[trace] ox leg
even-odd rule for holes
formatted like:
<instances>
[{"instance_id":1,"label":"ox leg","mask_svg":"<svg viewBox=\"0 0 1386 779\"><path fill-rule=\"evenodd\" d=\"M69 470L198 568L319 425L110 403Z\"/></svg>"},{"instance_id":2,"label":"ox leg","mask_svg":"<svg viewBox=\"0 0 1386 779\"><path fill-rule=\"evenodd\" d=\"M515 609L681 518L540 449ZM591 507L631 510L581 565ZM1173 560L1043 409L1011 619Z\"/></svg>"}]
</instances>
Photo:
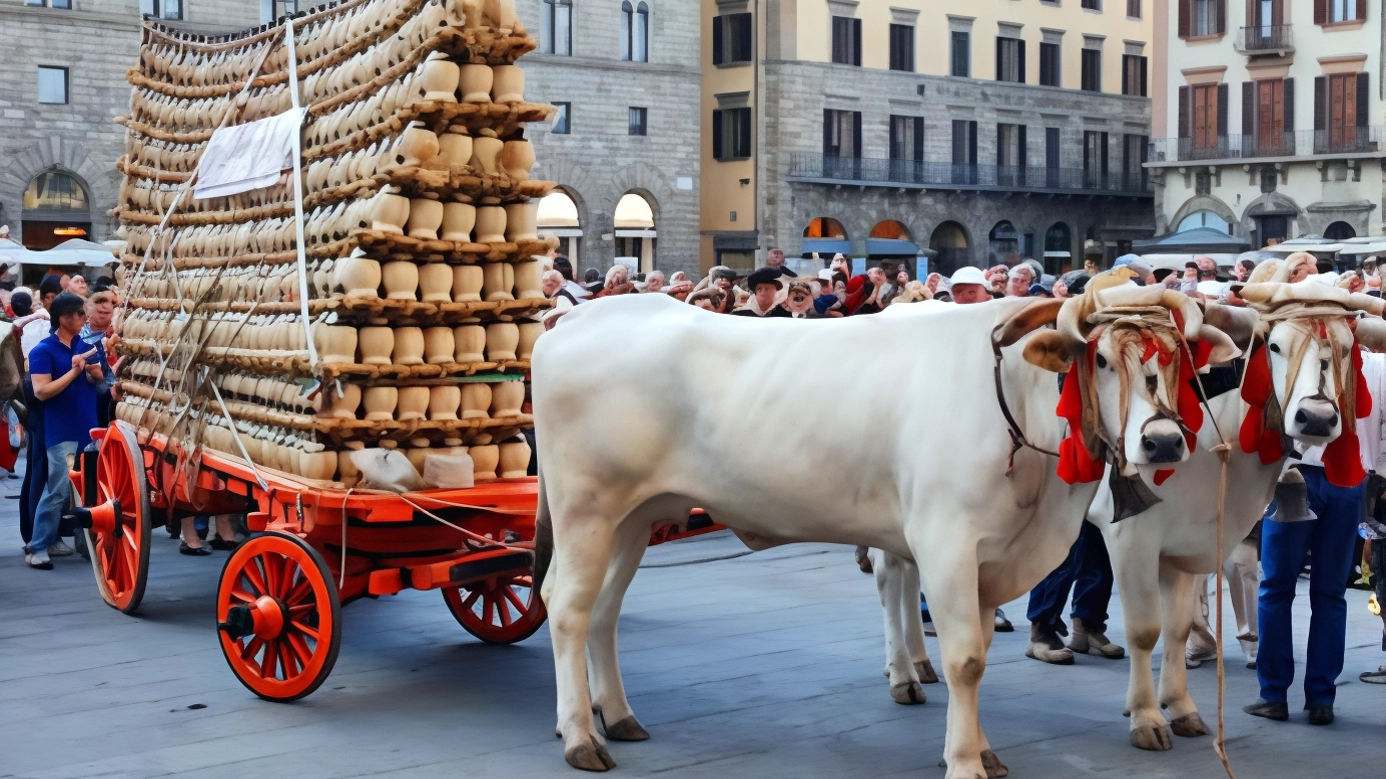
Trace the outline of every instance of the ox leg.
<instances>
[{"instance_id":1,"label":"ox leg","mask_svg":"<svg viewBox=\"0 0 1386 779\"><path fill-rule=\"evenodd\" d=\"M1161 563L1159 572L1163 615L1163 657L1160 679L1159 699L1161 707L1168 710L1174 734L1186 737L1205 735L1210 732L1203 722L1187 689L1187 670L1184 661L1185 646L1192 627L1195 581L1202 581L1203 577L1177 570L1173 566Z\"/></svg>"},{"instance_id":2,"label":"ox leg","mask_svg":"<svg viewBox=\"0 0 1386 779\"><path fill-rule=\"evenodd\" d=\"M627 700L619 667L617 641L618 622L624 595L635 575L650 539L650 525L631 517L617 531L613 545L613 557L607 569L605 580L593 611L588 643L591 682L594 693L593 711L601 719L607 739L619 741L639 741L648 739L649 735L636 719Z\"/></svg>"},{"instance_id":3,"label":"ox leg","mask_svg":"<svg viewBox=\"0 0 1386 779\"><path fill-rule=\"evenodd\" d=\"M1125 632L1130 648L1130 667L1126 711L1130 719L1130 743L1137 748L1158 751L1173 748L1172 736L1157 702L1152 666L1153 651L1161 632L1161 612L1157 605L1160 596L1158 556L1145 545L1124 539L1112 539L1117 542L1110 545L1117 587L1122 606Z\"/></svg>"},{"instance_id":4,"label":"ox leg","mask_svg":"<svg viewBox=\"0 0 1386 779\"><path fill-rule=\"evenodd\" d=\"M916 672L907 635L909 623L913 622L916 626L920 623L913 590L917 587L917 569L905 559L878 549L871 549L869 555L882 607L886 645L886 663L885 674L889 679L891 697L898 703L907 705L925 703L926 697ZM920 637L922 645L922 627Z\"/></svg>"},{"instance_id":5,"label":"ox leg","mask_svg":"<svg viewBox=\"0 0 1386 779\"><path fill-rule=\"evenodd\" d=\"M1000 779L1009 775L1009 770L992 749L989 741L979 724L979 733L981 744L981 759L988 779ZM984 641L984 652L989 653L996 628L995 607L979 606L981 619L979 625Z\"/></svg>"},{"instance_id":6,"label":"ox leg","mask_svg":"<svg viewBox=\"0 0 1386 779\"><path fill-rule=\"evenodd\" d=\"M914 562L900 558L904 565L904 580L898 602L898 607L901 611L904 628L905 644L918 679L922 684L931 684L938 683L939 679L928 654L919 607L920 576L918 567Z\"/></svg>"},{"instance_id":7,"label":"ox leg","mask_svg":"<svg viewBox=\"0 0 1386 779\"><path fill-rule=\"evenodd\" d=\"M947 766L946 779L984 779L989 776L982 755L984 742L979 722L978 693L986 662L986 641L981 622L982 610L979 601L977 560L974 555L960 554L946 566L933 566L925 570L926 590L938 635L945 678L949 686L949 701L944 755Z\"/></svg>"},{"instance_id":8,"label":"ox leg","mask_svg":"<svg viewBox=\"0 0 1386 779\"><path fill-rule=\"evenodd\" d=\"M548 611L556 674L558 733L564 739L565 759L572 766L583 770L603 771L616 766L602 739L595 731L585 654L593 608L599 596L612 553L613 526L595 512L578 519L555 514L553 565L543 593Z\"/></svg>"}]
</instances>

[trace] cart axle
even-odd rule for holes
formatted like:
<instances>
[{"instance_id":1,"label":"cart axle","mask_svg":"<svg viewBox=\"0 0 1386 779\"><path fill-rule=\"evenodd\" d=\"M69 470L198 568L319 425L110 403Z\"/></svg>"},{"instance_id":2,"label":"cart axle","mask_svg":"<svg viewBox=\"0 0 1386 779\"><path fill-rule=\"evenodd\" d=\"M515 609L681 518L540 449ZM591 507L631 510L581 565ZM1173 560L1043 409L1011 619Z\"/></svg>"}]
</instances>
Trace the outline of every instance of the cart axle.
<instances>
[{"instance_id":1,"label":"cart axle","mask_svg":"<svg viewBox=\"0 0 1386 779\"><path fill-rule=\"evenodd\" d=\"M282 633L285 625L287 610L278 599L268 596L261 596L251 604L234 606L229 609L226 621L218 623L218 628L234 640L253 634L263 639L275 639Z\"/></svg>"},{"instance_id":2,"label":"cart axle","mask_svg":"<svg viewBox=\"0 0 1386 779\"><path fill-rule=\"evenodd\" d=\"M90 530L102 535L114 534L117 538L121 536L123 528L119 518L122 512L121 506L118 500L112 499L100 505L90 508L74 506L69 514L64 515L64 520L71 520L77 527Z\"/></svg>"}]
</instances>

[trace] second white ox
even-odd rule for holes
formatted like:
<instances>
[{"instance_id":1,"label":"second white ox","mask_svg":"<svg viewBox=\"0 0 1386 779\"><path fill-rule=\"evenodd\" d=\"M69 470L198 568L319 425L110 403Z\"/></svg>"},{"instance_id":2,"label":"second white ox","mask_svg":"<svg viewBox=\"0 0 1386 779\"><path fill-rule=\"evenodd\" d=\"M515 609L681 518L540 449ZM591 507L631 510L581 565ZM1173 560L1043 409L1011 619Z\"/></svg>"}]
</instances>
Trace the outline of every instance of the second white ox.
<instances>
[{"instance_id":1,"label":"second white ox","mask_svg":"<svg viewBox=\"0 0 1386 779\"><path fill-rule=\"evenodd\" d=\"M1015 419L1035 445L1055 450L1068 429L1054 413L1059 396L1055 375L1090 344L1100 364L1124 365L1152 326L1170 334L1170 304L1181 310L1184 336L1232 347L1185 297L1172 292L1155 302L1119 289L1105 292L1104 306L1144 305L1094 332L1086 317L1096 308L1095 292L1066 302L1000 301L921 316L856 318L844 321L752 321L716 316L661 296L618 297L575 309L537 344L533 361L533 396L541 470L539 577L550 616L558 693L558 727L570 765L602 771L615 765L595 724L594 711L611 740L647 739L626 698L617 661L616 628L622 599L643 554L652 524L701 508L756 547L804 540L869 545L921 563L951 689L945 751L949 779L1005 775L979 727L978 692L993 628L992 609L1028 590L1064 558L1097 488L1096 482L1067 483L1056 475L1056 459L1026 448L1016 452L996 399L998 384ZM1187 456L1172 389L1162 381L1127 380L1116 371L1086 371L1085 429L1064 444L1078 447L1083 439L1117 442L1130 466L1181 461ZM824 352L856 356L861 371L814 370ZM912 399L902 416L880 414L903 394ZM999 375L994 374L993 331L1004 346ZM1058 329L1034 331L1058 319Z\"/></svg>"}]
</instances>

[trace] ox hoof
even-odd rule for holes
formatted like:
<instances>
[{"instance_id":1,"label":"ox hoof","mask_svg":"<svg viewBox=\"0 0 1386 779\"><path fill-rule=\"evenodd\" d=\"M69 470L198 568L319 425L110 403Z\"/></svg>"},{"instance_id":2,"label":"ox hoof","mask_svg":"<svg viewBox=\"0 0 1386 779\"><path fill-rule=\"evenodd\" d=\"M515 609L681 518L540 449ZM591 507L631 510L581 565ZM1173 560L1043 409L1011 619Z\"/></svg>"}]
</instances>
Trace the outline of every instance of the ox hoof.
<instances>
[{"instance_id":1,"label":"ox hoof","mask_svg":"<svg viewBox=\"0 0 1386 779\"><path fill-rule=\"evenodd\" d=\"M1170 722L1170 727L1174 734L1183 737L1194 737L1212 734L1197 712L1194 712L1175 719Z\"/></svg>"},{"instance_id":2,"label":"ox hoof","mask_svg":"<svg viewBox=\"0 0 1386 779\"><path fill-rule=\"evenodd\" d=\"M571 748L565 751L565 759L572 767L588 771L606 771L617 765L605 747L594 739L590 739L587 742Z\"/></svg>"},{"instance_id":3,"label":"ox hoof","mask_svg":"<svg viewBox=\"0 0 1386 779\"><path fill-rule=\"evenodd\" d=\"M922 704L926 702L926 695L920 683L915 680L891 686L891 697L899 704L907 705Z\"/></svg>"},{"instance_id":4,"label":"ox hoof","mask_svg":"<svg viewBox=\"0 0 1386 779\"><path fill-rule=\"evenodd\" d=\"M939 678L932 665L931 660L925 660L914 664L917 675L921 683L926 684L933 684L939 682Z\"/></svg>"},{"instance_id":5,"label":"ox hoof","mask_svg":"<svg viewBox=\"0 0 1386 779\"><path fill-rule=\"evenodd\" d=\"M997 779L1008 776L1009 772L1008 768L992 750L986 750L981 753L982 764L986 770L988 779Z\"/></svg>"},{"instance_id":6,"label":"ox hoof","mask_svg":"<svg viewBox=\"0 0 1386 779\"><path fill-rule=\"evenodd\" d=\"M618 741L642 741L650 739L650 735L639 723L633 715L611 724L606 724L603 717L603 722L605 734L608 739Z\"/></svg>"},{"instance_id":7,"label":"ox hoof","mask_svg":"<svg viewBox=\"0 0 1386 779\"><path fill-rule=\"evenodd\" d=\"M1130 739L1132 746L1140 749L1152 751L1166 751L1172 749L1173 743L1169 727L1161 727L1144 726L1130 731Z\"/></svg>"}]
</instances>

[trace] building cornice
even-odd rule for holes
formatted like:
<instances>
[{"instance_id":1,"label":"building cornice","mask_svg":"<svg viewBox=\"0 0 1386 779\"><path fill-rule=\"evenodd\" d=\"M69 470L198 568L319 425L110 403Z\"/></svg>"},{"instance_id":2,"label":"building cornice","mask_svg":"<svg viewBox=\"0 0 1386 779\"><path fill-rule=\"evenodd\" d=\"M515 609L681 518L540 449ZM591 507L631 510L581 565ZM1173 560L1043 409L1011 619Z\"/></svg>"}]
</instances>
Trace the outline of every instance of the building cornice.
<instances>
[{"instance_id":1,"label":"building cornice","mask_svg":"<svg viewBox=\"0 0 1386 779\"><path fill-rule=\"evenodd\" d=\"M679 75L697 77L701 75L701 67L661 63L633 62L601 58L545 54L534 52L526 55L523 61L525 66L532 64L556 67L571 67L587 69L596 68L619 71L632 71L649 74Z\"/></svg>"}]
</instances>

